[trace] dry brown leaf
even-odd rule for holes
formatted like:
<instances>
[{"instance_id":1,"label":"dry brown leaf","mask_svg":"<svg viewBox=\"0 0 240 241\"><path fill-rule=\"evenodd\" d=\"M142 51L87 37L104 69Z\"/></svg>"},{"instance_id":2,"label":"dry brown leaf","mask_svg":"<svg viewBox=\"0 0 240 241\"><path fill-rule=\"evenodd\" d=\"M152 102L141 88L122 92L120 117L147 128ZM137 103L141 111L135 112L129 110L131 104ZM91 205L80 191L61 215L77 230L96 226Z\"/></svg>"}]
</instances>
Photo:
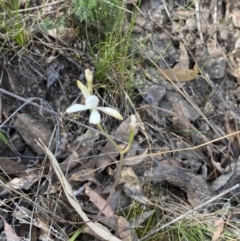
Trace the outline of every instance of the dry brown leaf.
<instances>
[{"instance_id":1,"label":"dry brown leaf","mask_svg":"<svg viewBox=\"0 0 240 241\"><path fill-rule=\"evenodd\" d=\"M30 174L30 175L23 177L19 178L15 178L8 183L7 186L10 188L12 188L16 190L21 189L28 190L35 182L39 180L40 176L36 174Z\"/></svg>"},{"instance_id":2,"label":"dry brown leaf","mask_svg":"<svg viewBox=\"0 0 240 241\"><path fill-rule=\"evenodd\" d=\"M81 163L81 159L85 159L84 158L89 156L92 151L93 147L91 144L90 146L84 147L79 150L76 152L74 152L67 158L61 163L60 164L61 170L68 173Z\"/></svg>"},{"instance_id":3,"label":"dry brown leaf","mask_svg":"<svg viewBox=\"0 0 240 241\"><path fill-rule=\"evenodd\" d=\"M20 225L21 225L20 230L23 234L20 236L24 236L26 235L25 231L29 228L31 229L31 238L28 240L34 241L39 240L39 235L44 238L40 240L43 240L52 241L59 238L59 229L55 227L54 227L48 223L48 219L37 212L35 212L26 208L22 206L17 206L16 210L14 210L13 215L18 221L19 219ZM62 229L61 234L62 240L67 240L67 237L64 231Z\"/></svg>"},{"instance_id":4,"label":"dry brown leaf","mask_svg":"<svg viewBox=\"0 0 240 241\"><path fill-rule=\"evenodd\" d=\"M148 205L152 205L152 204L149 200L144 194L143 189L142 191L141 186L134 183L125 183L124 188L124 192L127 196L136 201L140 203Z\"/></svg>"},{"instance_id":5,"label":"dry brown leaf","mask_svg":"<svg viewBox=\"0 0 240 241\"><path fill-rule=\"evenodd\" d=\"M107 201L98 194L87 185L85 185L85 192L89 197L91 202L95 204L95 205L99 210L100 211L107 217L109 217L109 218L114 216L114 213L112 209L108 204Z\"/></svg>"},{"instance_id":6,"label":"dry brown leaf","mask_svg":"<svg viewBox=\"0 0 240 241\"><path fill-rule=\"evenodd\" d=\"M215 221L215 225L216 229L212 237L212 241L217 241L221 236L222 231L223 233L224 225L224 220L221 218Z\"/></svg>"},{"instance_id":7,"label":"dry brown leaf","mask_svg":"<svg viewBox=\"0 0 240 241\"><path fill-rule=\"evenodd\" d=\"M56 39L65 46L69 46L70 44L76 40L76 32L72 30L74 29L68 28L66 28L62 26L59 27L61 28L50 29L47 31L48 35Z\"/></svg>"},{"instance_id":8,"label":"dry brown leaf","mask_svg":"<svg viewBox=\"0 0 240 241\"><path fill-rule=\"evenodd\" d=\"M217 162L214 160L212 160L212 163L213 165L220 173L225 174L230 172L234 170L232 168L236 167L235 166L235 164L234 163L230 163L230 159L226 164L227 165L221 165L224 163Z\"/></svg>"},{"instance_id":9,"label":"dry brown leaf","mask_svg":"<svg viewBox=\"0 0 240 241\"><path fill-rule=\"evenodd\" d=\"M180 55L179 62L175 65L174 70L176 69L177 71L177 69L182 70L188 70L189 68L189 59L187 51L185 47L181 41L180 43L180 47L179 45L180 51Z\"/></svg>"},{"instance_id":10,"label":"dry brown leaf","mask_svg":"<svg viewBox=\"0 0 240 241\"><path fill-rule=\"evenodd\" d=\"M131 202L130 198L125 195L122 194L122 192L123 186L119 185L113 194L109 202L109 204L113 210L113 211L117 211L116 212L127 207L131 204ZM111 186L112 188L112 185Z\"/></svg>"},{"instance_id":11,"label":"dry brown leaf","mask_svg":"<svg viewBox=\"0 0 240 241\"><path fill-rule=\"evenodd\" d=\"M41 224L39 228L40 228L40 234L43 240L50 240L48 241L53 240L49 238L52 236L51 231L51 225L49 224L49 220L36 213L34 213L34 218L39 221L37 222Z\"/></svg>"},{"instance_id":12,"label":"dry brown leaf","mask_svg":"<svg viewBox=\"0 0 240 241\"><path fill-rule=\"evenodd\" d=\"M4 171L3 172L8 174L11 175L13 174L18 176L25 175L25 171L28 169L27 166L21 163L7 158L2 158L1 156L0 161L0 170Z\"/></svg>"},{"instance_id":13,"label":"dry brown leaf","mask_svg":"<svg viewBox=\"0 0 240 241\"><path fill-rule=\"evenodd\" d=\"M47 189L45 193L44 191L44 194L52 194L56 193L62 189L61 183L56 183L56 184L49 186L51 187Z\"/></svg>"},{"instance_id":14,"label":"dry brown leaf","mask_svg":"<svg viewBox=\"0 0 240 241\"><path fill-rule=\"evenodd\" d=\"M35 139L36 139L40 138L46 146L49 146L49 143L51 139L52 131L50 127L49 128L46 122L44 122L38 121L32 118L30 115L26 114L17 114L17 118L14 120L14 124L15 128L21 135L24 140L36 153L40 154L44 154L43 150L39 147L35 141Z\"/></svg>"},{"instance_id":15,"label":"dry brown leaf","mask_svg":"<svg viewBox=\"0 0 240 241\"><path fill-rule=\"evenodd\" d=\"M19 225L21 226L17 228L21 229L20 230L19 236L21 237L25 237L26 235L26 230L31 230L31 237L30 235L29 240L34 241L38 241L39 239L38 240L39 234L39 229L35 226L30 224L24 223L20 223ZM48 240L46 241L50 241L52 240Z\"/></svg>"},{"instance_id":16,"label":"dry brown leaf","mask_svg":"<svg viewBox=\"0 0 240 241\"><path fill-rule=\"evenodd\" d=\"M87 144L87 146L91 145L92 146L95 141L99 138L99 133L92 130L88 129L85 133L79 136L70 144L70 148L73 149L78 149L80 145L82 146L86 146Z\"/></svg>"},{"instance_id":17,"label":"dry brown leaf","mask_svg":"<svg viewBox=\"0 0 240 241\"><path fill-rule=\"evenodd\" d=\"M117 220L117 228L119 236L122 240L123 241L127 241L131 240L132 233L130 224L129 223L126 219L121 216L119 216Z\"/></svg>"},{"instance_id":18,"label":"dry brown leaf","mask_svg":"<svg viewBox=\"0 0 240 241\"><path fill-rule=\"evenodd\" d=\"M83 182L86 181L90 181L96 184L97 185L101 186L101 185L97 180L95 177L95 169L91 168L84 168L82 169L81 169L75 172L70 176L69 181L79 181Z\"/></svg>"},{"instance_id":19,"label":"dry brown leaf","mask_svg":"<svg viewBox=\"0 0 240 241\"><path fill-rule=\"evenodd\" d=\"M173 116L172 119L173 126L176 131L181 133L182 136L189 140L190 140L191 134L190 129L191 131L191 124L186 118L178 116ZM174 106L173 104L173 108L174 110Z\"/></svg>"},{"instance_id":20,"label":"dry brown leaf","mask_svg":"<svg viewBox=\"0 0 240 241\"><path fill-rule=\"evenodd\" d=\"M201 153L195 150L188 149L190 150L186 150L182 152L177 153L176 156L177 156L183 160L187 160L202 159L202 157ZM181 149L190 148L191 146L191 145L185 142L180 139L175 142L176 144L177 149Z\"/></svg>"},{"instance_id":21,"label":"dry brown leaf","mask_svg":"<svg viewBox=\"0 0 240 241\"><path fill-rule=\"evenodd\" d=\"M142 213L136 217L135 217L132 225L133 227L137 227L142 223L146 221L156 210L148 210L150 211L146 211Z\"/></svg>"},{"instance_id":22,"label":"dry brown leaf","mask_svg":"<svg viewBox=\"0 0 240 241\"><path fill-rule=\"evenodd\" d=\"M229 138L231 144L234 151L235 157L239 157L240 155L240 138L239 134L231 136ZM238 131L238 129L237 124L235 119L231 119L229 120L226 116L225 120L226 118L226 128L227 134L231 134Z\"/></svg>"},{"instance_id":23,"label":"dry brown leaf","mask_svg":"<svg viewBox=\"0 0 240 241\"><path fill-rule=\"evenodd\" d=\"M157 69L156 72L159 77L162 77L160 78L156 78L158 79L158 83L161 84L162 80L160 79L162 78L171 82L172 81L177 81L182 82L194 80L197 77L198 73L198 66L195 62L193 69L186 69L188 70L180 69ZM143 72L145 75L147 77L151 79L151 77L144 69ZM153 82L157 83L156 81Z\"/></svg>"},{"instance_id":24,"label":"dry brown leaf","mask_svg":"<svg viewBox=\"0 0 240 241\"><path fill-rule=\"evenodd\" d=\"M236 67L238 68L232 68L234 69L228 68L227 71L228 73L238 79L240 78L240 67Z\"/></svg>"},{"instance_id":25,"label":"dry brown leaf","mask_svg":"<svg viewBox=\"0 0 240 241\"><path fill-rule=\"evenodd\" d=\"M235 27L240 28L240 9L238 8L234 8L232 14L232 20Z\"/></svg>"},{"instance_id":26,"label":"dry brown leaf","mask_svg":"<svg viewBox=\"0 0 240 241\"><path fill-rule=\"evenodd\" d=\"M185 81L189 81L193 80L197 77L198 73L198 66L199 65L195 64L193 69L184 70L182 69L158 69L158 75L163 78L170 81L181 81L179 82Z\"/></svg>"},{"instance_id":27,"label":"dry brown leaf","mask_svg":"<svg viewBox=\"0 0 240 241\"><path fill-rule=\"evenodd\" d=\"M236 61L239 59L240 55L240 50L239 48L232 51L232 52L228 54L229 68L226 69L229 74L233 76L239 80L240 76L240 70L239 61ZM236 44L238 42L237 40Z\"/></svg>"},{"instance_id":28,"label":"dry brown leaf","mask_svg":"<svg viewBox=\"0 0 240 241\"><path fill-rule=\"evenodd\" d=\"M22 206L21 207L19 206L14 210L13 215L13 217L17 218L19 220L24 219L24 217L29 217L27 216L31 217L32 215L32 211Z\"/></svg>"},{"instance_id":29,"label":"dry brown leaf","mask_svg":"<svg viewBox=\"0 0 240 241\"><path fill-rule=\"evenodd\" d=\"M9 241L20 241L20 238L19 237L15 232L11 226L7 223L5 219L1 216L2 220L3 218L4 224L4 229L6 237L6 240Z\"/></svg>"},{"instance_id":30,"label":"dry brown leaf","mask_svg":"<svg viewBox=\"0 0 240 241\"><path fill-rule=\"evenodd\" d=\"M189 121L190 118L191 120L191 113L189 113L191 109L188 109L186 105L185 107L184 104L180 99L177 103L177 100L176 102L172 100L170 100L172 104L172 109L174 113L176 113L177 116L179 116L179 119L177 123L180 125L182 124L182 125L186 126L187 129L188 125L190 127L191 125ZM177 118L176 116L175 118ZM181 117L181 121L180 119Z\"/></svg>"},{"instance_id":31,"label":"dry brown leaf","mask_svg":"<svg viewBox=\"0 0 240 241\"><path fill-rule=\"evenodd\" d=\"M146 148L142 154L134 156L135 157L132 157L128 155L126 157L123 162L123 166L131 166L136 165L140 163L144 160L145 160L146 156L148 152L148 148Z\"/></svg>"},{"instance_id":32,"label":"dry brown leaf","mask_svg":"<svg viewBox=\"0 0 240 241\"><path fill-rule=\"evenodd\" d=\"M129 167L126 167L122 169L120 181L118 182L122 183L126 183L124 185L124 192L127 196L136 201L140 203L146 204L150 204L150 202L144 194L141 187L141 184L137 176L133 170Z\"/></svg>"},{"instance_id":33,"label":"dry brown leaf","mask_svg":"<svg viewBox=\"0 0 240 241\"><path fill-rule=\"evenodd\" d=\"M240 158L237 158L239 159L235 162L232 162L230 165L229 171L224 173L215 180L214 181L211 186L215 191L219 191L222 187L224 187L233 176L235 174L240 172ZM218 165L217 166L214 162L216 168L221 169L219 168L220 164Z\"/></svg>"},{"instance_id":34,"label":"dry brown leaf","mask_svg":"<svg viewBox=\"0 0 240 241\"><path fill-rule=\"evenodd\" d=\"M187 101L186 101L180 93L173 91L166 91L164 98L165 99L171 102L171 105L174 111L177 111L177 114L191 121L195 121L199 116L200 115L198 111ZM160 102L160 107L164 104L163 100L161 104Z\"/></svg>"}]
</instances>

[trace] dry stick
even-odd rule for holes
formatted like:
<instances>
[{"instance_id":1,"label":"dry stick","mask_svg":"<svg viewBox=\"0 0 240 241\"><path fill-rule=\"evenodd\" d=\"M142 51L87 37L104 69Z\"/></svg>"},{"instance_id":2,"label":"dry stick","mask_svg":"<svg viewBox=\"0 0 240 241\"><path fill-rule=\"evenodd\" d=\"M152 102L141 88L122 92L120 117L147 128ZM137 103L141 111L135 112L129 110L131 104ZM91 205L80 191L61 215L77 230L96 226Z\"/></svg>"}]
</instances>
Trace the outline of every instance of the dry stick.
<instances>
[{"instance_id":1,"label":"dry stick","mask_svg":"<svg viewBox=\"0 0 240 241\"><path fill-rule=\"evenodd\" d=\"M139 239L139 241L143 241L147 239L151 236L155 234L159 231L166 228L167 227L174 223L178 221L197 210L202 208L213 202L219 198L229 193L230 192L235 190L240 187L240 184L237 184L232 187L226 190L221 193L210 199L204 203L191 210L190 210L184 214L180 216L166 224L149 233L145 236L143 238Z\"/></svg>"}]
</instances>

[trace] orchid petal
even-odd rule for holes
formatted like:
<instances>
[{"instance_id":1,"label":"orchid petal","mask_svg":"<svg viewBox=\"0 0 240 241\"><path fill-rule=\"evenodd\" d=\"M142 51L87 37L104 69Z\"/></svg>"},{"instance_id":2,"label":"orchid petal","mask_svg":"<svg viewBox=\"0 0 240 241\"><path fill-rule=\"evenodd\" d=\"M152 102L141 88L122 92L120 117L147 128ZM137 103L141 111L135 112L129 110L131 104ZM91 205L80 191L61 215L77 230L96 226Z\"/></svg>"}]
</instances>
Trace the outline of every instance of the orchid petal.
<instances>
[{"instance_id":1,"label":"orchid petal","mask_svg":"<svg viewBox=\"0 0 240 241\"><path fill-rule=\"evenodd\" d=\"M92 109L89 120L89 123L96 124L100 123L100 113L96 110L98 109Z\"/></svg>"},{"instance_id":2,"label":"orchid petal","mask_svg":"<svg viewBox=\"0 0 240 241\"><path fill-rule=\"evenodd\" d=\"M89 109L87 106L79 104L73 104L73 105L68 108L67 108L66 112L69 113L81 111Z\"/></svg>"},{"instance_id":3,"label":"orchid petal","mask_svg":"<svg viewBox=\"0 0 240 241\"><path fill-rule=\"evenodd\" d=\"M98 97L94 95L90 95L86 100L85 102L86 106L90 109L96 108L99 102L99 101Z\"/></svg>"},{"instance_id":4,"label":"orchid petal","mask_svg":"<svg viewBox=\"0 0 240 241\"><path fill-rule=\"evenodd\" d=\"M107 114L108 115L109 115L117 119L122 120L123 120L123 118L120 113L116 110L112 108L108 107L97 107L97 109Z\"/></svg>"},{"instance_id":5,"label":"orchid petal","mask_svg":"<svg viewBox=\"0 0 240 241\"><path fill-rule=\"evenodd\" d=\"M77 84L83 95L85 99L89 97L90 95L90 93L87 87L79 81L77 81Z\"/></svg>"},{"instance_id":6,"label":"orchid petal","mask_svg":"<svg viewBox=\"0 0 240 241\"><path fill-rule=\"evenodd\" d=\"M88 86L88 90L91 94L92 90L92 87L93 75L91 71L89 70L91 69L86 69L85 72L85 77L87 81Z\"/></svg>"}]
</instances>

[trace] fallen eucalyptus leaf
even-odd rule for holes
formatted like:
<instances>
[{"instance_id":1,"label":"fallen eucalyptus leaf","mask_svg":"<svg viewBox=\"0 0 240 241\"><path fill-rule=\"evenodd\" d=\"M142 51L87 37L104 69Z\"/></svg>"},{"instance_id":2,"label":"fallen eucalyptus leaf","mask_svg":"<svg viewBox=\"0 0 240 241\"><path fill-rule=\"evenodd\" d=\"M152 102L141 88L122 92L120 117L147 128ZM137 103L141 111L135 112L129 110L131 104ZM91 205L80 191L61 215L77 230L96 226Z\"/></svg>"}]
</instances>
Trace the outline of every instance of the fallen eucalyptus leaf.
<instances>
[{"instance_id":1,"label":"fallen eucalyptus leaf","mask_svg":"<svg viewBox=\"0 0 240 241\"><path fill-rule=\"evenodd\" d=\"M92 201L95 205L105 216L109 218L114 216L114 213L112 209L104 198L103 198L97 193L93 190L87 185L85 185L85 193L89 196L91 203Z\"/></svg>"},{"instance_id":2,"label":"fallen eucalyptus leaf","mask_svg":"<svg viewBox=\"0 0 240 241\"><path fill-rule=\"evenodd\" d=\"M39 147L35 141L35 139L36 139L40 138L46 146L49 146L51 138L52 132L52 130L48 127L47 123L43 122L33 119L30 115L26 114L17 114L17 118L13 121L16 130L20 133L25 142L37 153L42 155L43 154L44 154L43 150Z\"/></svg>"}]
</instances>

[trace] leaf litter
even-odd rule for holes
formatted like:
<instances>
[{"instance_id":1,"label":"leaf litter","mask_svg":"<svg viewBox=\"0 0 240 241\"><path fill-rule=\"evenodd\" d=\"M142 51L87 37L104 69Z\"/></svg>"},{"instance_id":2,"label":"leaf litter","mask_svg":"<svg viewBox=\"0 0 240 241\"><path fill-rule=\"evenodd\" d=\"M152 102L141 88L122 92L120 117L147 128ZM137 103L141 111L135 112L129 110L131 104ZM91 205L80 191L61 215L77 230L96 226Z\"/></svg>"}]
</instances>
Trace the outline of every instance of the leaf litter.
<instances>
[{"instance_id":1,"label":"leaf litter","mask_svg":"<svg viewBox=\"0 0 240 241\"><path fill-rule=\"evenodd\" d=\"M89 68L96 73L92 58L76 37L78 32L69 27L44 30L36 29L31 33L41 42L31 42L32 51L23 51L12 56L8 53L1 54L0 70L6 80L0 86L16 96L2 96L2 117L4 121L0 138L7 147L1 149L0 167L3 176L0 193L2 198L25 197L19 207L24 211L24 203L29 209L25 208L30 226L40 227L43 240L49 238L49 232L58 240L64 240L76 229L66 221L71 212L78 212L82 218L73 224L85 221L85 232L97 239L114 240L139 240L134 228L152 216L154 203L150 198L157 201L154 212L158 213L158 209L174 214L169 211L168 191L166 185L176 198L170 197L178 204L177 197L184 203L196 207L209 198L233 186L239 179L239 137L237 133L240 119L238 109L240 97L239 92L239 4L235 1L198 1L189 7L187 1L172 1L142 0L141 4L137 1L127 1L125 7L137 11L131 39L132 44L129 50L137 61L133 71L135 90L139 96L133 101L138 122L133 143L124 157L118 185L112 190L119 166L119 152L110 142L97 132L83 127L81 123L88 123L89 112L83 112L74 116L75 124L65 118L65 111L75 100L77 104L82 101L76 86L76 80L84 81L84 69ZM104 127L122 151L127 147L130 128L129 111L111 95L100 88L95 93L103 104L110 107L111 105L125 113L124 121L119 122L107 117L103 121ZM120 215L123 210L130 207L134 200L152 210L143 212L133 222ZM33 209L35 204L40 209L56 210L56 214L51 222ZM218 239L229 226L220 224L212 236L213 240ZM31 105L34 101L48 108L49 113ZM133 20L131 15L126 17L123 29L127 29ZM162 195L160 202L156 195L155 186L150 183L156 183ZM50 205L52 194L58 195L54 207ZM25 98L26 104L20 105L19 97ZM53 109L59 114L58 118L50 114ZM2 208L10 211L12 207L3 204ZM94 85L99 86L99 80L95 79ZM38 196L43 196L41 202L36 200ZM221 138L217 142L209 143L216 138ZM18 220L23 219L24 213L21 217L13 216ZM103 215L107 217L106 221L101 222ZM36 142L39 138L42 142L39 146ZM30 197L37 202L32 204ZM238 197L239 190L233 194ZM113 192L111 199L106 198ZM55 49L55 44L62 49ZM46 204L45 208L37 205ZM98 218L98 211L103 212ZM55 10L62 4L54 6ZM66 206L68 211L62 212Z\"/></svg>"}]
</instances>

